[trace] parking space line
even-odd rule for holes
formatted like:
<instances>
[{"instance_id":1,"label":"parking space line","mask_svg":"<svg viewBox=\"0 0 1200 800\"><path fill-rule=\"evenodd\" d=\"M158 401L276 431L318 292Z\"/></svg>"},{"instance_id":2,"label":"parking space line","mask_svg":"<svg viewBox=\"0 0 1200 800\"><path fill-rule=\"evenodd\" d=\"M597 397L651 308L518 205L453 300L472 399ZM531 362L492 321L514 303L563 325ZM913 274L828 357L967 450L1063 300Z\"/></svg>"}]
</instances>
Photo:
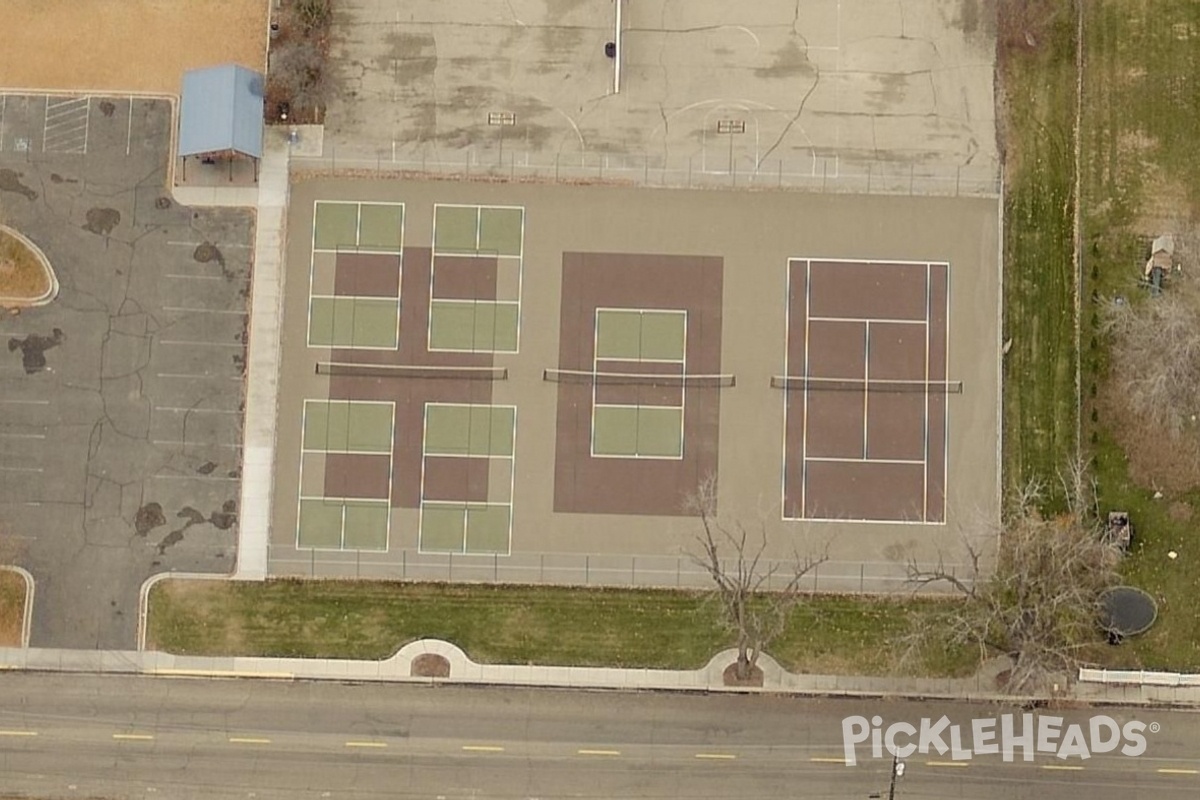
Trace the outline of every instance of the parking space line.
<instances>
[{"instance_id":1,"label":"parking space line","mask_svg":"<svg viewBox=\"0 0 1200 800\"><path fill-rule=\"evenodd\" d=\"M165 243L172 246L197 247L206 242L197 242L174 240L169 240ZM219 245L223 249L251 249L252 245L241 243L226 243L224 242Z\"/></svg>"},{"instance_id":2,"label":"parking space line","mask_svg":"<svg viewBox=\"0 0 1200 800\"><path fill-rule=\"evenodd\" d=\"M156 377L170 379L190 379L203 380L224 379L234 381L241 381L243 376L225 376L205 374L173 373L156 373Z\"/></svg>"},{"instance_id":3,"label":"parking space line","mask_svg":"<svg viewBox=\"0 0 1200 800\"><path fill-rule=\"evenodd\" d=\"M170 274L165 274L163 277L167 278L197 280L215 280L220 281L227 279L223 276L219 275L215 276L207 275Z\"/></svg>"},{"instance_id":4,"label":"parking space line","mask_svg":"<svg viewBox=\"0 0 1200 800\"><path fill-rule=\"evenodd\" d=\"M221 476L207 475L186 475L164 474L154 474L151 479L168 480L222 482L235 482L241 479L238 477Z\"/></svg>"},{"instance_id":5,"label":"parking space line","mask_svg":"<svg viewBox=\"0 0 1200 800\"><path fill-rule=\"evenodd\" d=\"M19 467L12 467L0 465L0 471L4 472L27 473L41 474L45 471L41 468Z\"/></svg>"},{"instance_id":6,"label":"parking space line","mask_svg":"<svg viewBox=\"0 0 1200 800\"><path fill-rule=\"evenodd\" d=\"M176 312L224 314L245 316L248 312L246 310L232 309L221 309L207 308L187 307L163 306L163 311Z\"/></svg>"},{"instance_id":7,"label":"parking space line","mask_svg":"<svg viewBox=\"0 0 1200 800\"><path fill-rule=\"evenodd\" d=\"M207 447L227 449L240 449L241 445L237 444L175 440L151 440L151 443L155 445L195 448Z\"/></svg>"},{"instance_id":8,"label":"parking space line","mask_svg":"<svg viewBox=\"0 0 1200 800\"><path fill-rule=\"evenodd\" d=\"M7 399L0 398L0 404L16 404L39 405L49 405L50 401L46 400Z\"/></svg>"},{"instance_id":9,"label":"parking space line","mask_svg":"<svg viewBox=\"0 0 1200 800\"><path fill-rule=\"evenodd\" d=\"M153 406L155 411L162 411L178 413L190 413L235 414L241 414L243 410L237 409L218 409L194 407Z\"/></svg>"},{"instance_id":10,"label":"parking space line","mask_svg":"<svg viewBox=\"0 0 1200 800\"><path fill-rule=\"evenodd\" d=\"M230 347L243 348L246 346L242 343L193 341L189 340L164 340L157 342L161 345L182 346L224 347Z\"/></svg>"},{"instance_id":11,"label":"parking space line","mask_svg":"<svg viewBox=\"0 0 1200 800\"><path fill-rule=\"evenodd\" d=\"M11 433L0 433L0 438L7 439L30 439L43 440L46 438L46 434L33 434Z\"/></svg>"}]
</instances>

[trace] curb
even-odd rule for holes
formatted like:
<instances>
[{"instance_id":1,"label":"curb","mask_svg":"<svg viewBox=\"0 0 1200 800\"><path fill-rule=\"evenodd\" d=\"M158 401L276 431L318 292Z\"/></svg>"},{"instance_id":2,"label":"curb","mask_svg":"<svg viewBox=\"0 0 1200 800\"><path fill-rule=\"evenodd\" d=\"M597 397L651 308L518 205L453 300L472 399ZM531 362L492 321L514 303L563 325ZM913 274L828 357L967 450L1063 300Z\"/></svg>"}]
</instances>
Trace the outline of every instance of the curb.
<instances>
[{"instance_id":1,"label":"curb","mask_svg":"<svg viewBox=\"0 0 1200 800\"><path fill-rule=\"evenodd\" d=\"M21 641L20 648L29 648L31 632L33 605L35 594L35 580L30 572L21 567L13 565L0 565L0 571L10 571L23 577L26 588L24 602Z\"/></svg>"},{"instance_id":2,"label":"curb","mask_svg":"<svg viewBox=\"0 0 1200 800\"><path fill-rule=\"evenodd\" d=\"M0 232L11 237L26 247L34 256L40 264L49 280L49 286L46 292L35 298L20 298L0 296L0 306L22 308L40 307L48 304L56 298L60 289L59 282L52 266L42 250L31 240L18 231L5 224L0 223Z\"/></svg>"}]
</instances>

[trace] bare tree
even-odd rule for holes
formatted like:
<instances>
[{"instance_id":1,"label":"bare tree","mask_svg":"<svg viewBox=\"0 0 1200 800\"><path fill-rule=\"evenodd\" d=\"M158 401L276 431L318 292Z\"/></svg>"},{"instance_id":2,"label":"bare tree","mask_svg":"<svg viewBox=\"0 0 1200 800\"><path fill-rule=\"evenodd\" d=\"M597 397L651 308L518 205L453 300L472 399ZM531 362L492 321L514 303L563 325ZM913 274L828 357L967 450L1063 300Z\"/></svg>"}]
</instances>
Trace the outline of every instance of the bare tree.
<instances>
[{"instance_id":1,"label":"bare tree","mask_svg":"<svg viewBox=\"0 0 1200 800\"><path fill-rule=\"evenodd\" d=\"M1062 478L1069 509L1057 516L1044 516L1037 510L1042 492L1033 484L1020 491L999 530L976 526L963 537L968 567L962 575L941 561L930 568L911 560L908 569L910 583L918 589L941 584L961 596L964 601L913 633L913 638L978 647L981 661L992 655L1008 655L1014 663L1006 687L1013 692L1039 689L1054 675L1072 672L1080 665L1082 650L1098 642L1102 592L1117 583L1118 549L1106 537L1095 509L1092 489L1082 465L1075 465Z\"/></svg>"},{"instance_id":2,"label":"bare tree","mask_svg":"<svg viewBox=\"0 0 1200 800\"><path fill-rule=\"evenodd\" d=\"M689 510L700 518L701 530L697 536L698 553L692 553L692 560L710 576L713 582L712 598L718 605L722 625L734 635L738 654L735 669L738 680L746 680L753 675L761 652L784 631L791 613L802 600L801 581L809 573L827 560L829 555L795 557L787 566L764 558L767 547L766 525L760 522L753 533L741 520L723 521L717 515L715 476L705 478L687 504Z\"/></svg>"},{"instance_id":3,"label":"bare tree","mask_svg":"<svg viewBox=\"0 0 1200 800\"><path fill-rule=\"evenodd\" d=\"M1143 420L1147 436L1163 431L1175 440L1189 427L1194 428L1196 409L1200 407L1200 282L1186 274L1173 277L1169 291L1159 296L1135 302L1125 299L1103 301L1101 325L1111 347L1110 378L1116 382L1116 394L1133 418Z\"/></svg>"},{"instance_id":4,"label":"bare tree","mask_svg":"<svg viewBox=\"0 0 1200 800\"><path fill-rule=\"evenodd\" d=\"M295 112L315 112L324 106L328 92L328 80L324 56L316 43L308 38L287 42L271 52L270 81L289 98Z\"/></svg>"},{"instance_id":5,"label":"bare tree","mask_svg":"<svg viewBox=\"0 0 1200 800\"><path fill-rule=\"evenodd\" d=\"M331 0L294 0L293 7L294 14L302 26L306 34L318 29L324 28L330 22L332 11L332 5Z\"/></svg>"}]
</instances>

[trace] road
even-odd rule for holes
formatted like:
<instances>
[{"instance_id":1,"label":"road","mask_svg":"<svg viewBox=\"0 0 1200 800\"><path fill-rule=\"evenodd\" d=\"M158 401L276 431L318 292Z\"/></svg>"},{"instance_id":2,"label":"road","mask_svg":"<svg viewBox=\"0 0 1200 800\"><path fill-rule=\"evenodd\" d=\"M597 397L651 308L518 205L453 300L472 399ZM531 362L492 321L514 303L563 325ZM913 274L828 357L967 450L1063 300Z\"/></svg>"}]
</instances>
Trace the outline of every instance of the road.
<instances>
[{"instance_id":1,"label":"road","mask_svg":"<svg viewBox=\"0 0 1200 800\"><path fill-rule=\"evenodd\" d=\"M1004 713L995 707L849 700L317 684L15 674L0 675L0 796L181 800L352 798L427 798L437 800L722 798L827 800L887 795L891 763L860 748L857 767L843 764L842 718L856 714L913 722L946 714L955 722ZM1200 716L1185 713L1108 711L1120 723L1135 718L1155 724L1142 757L1103 755L1063 762L1040 754L1033 763L1005 763L996 755L955 762L948 757L912 755L896 788L896 800L1050 798L1087 795L1088 800L1177 799L1200 797ZM1091 711L1058 712L1071 721L1087 720Z\"/></svg>"}]
</instances>

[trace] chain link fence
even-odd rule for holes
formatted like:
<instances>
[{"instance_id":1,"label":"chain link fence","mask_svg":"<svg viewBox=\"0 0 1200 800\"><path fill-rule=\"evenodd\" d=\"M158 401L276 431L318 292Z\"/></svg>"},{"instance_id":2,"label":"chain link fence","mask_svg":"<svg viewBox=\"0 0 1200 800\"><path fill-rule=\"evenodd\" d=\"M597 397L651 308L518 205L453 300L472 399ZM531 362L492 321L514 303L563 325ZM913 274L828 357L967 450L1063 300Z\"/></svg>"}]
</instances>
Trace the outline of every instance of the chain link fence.
<instances>
[{"instance_id":1,"label":"chain link fence","mask_svg":"<svg viewBox=\"0 0 1200 800\"><path fill-rule=\"evenodd\" d=\"M493 584L530 584L624 588L651 588L710 589L713 582L708 572L687 555L669 556L544 553L523 553L506 556L498 555L431 554L402 549L382 553L371 551L316 551L272 544L269 554L271 576L334 579L469 582ZM889 593L911 590L905 563L826 561L803 577L804 590L827 593ZM759 565L762 574L771 573L765 589L782 589L793 573L794 561L765 561ZM960 565L960 572L967 574L966 566Z\"/></svg>"},{"instance_id":2,"label":"chain link fence","mask_svg":"<svg viewBox=\"0 0 1200 800\"><path fill-rule=\"evenodd\" d=\"M464 179L573 184L603 184L681 188L738 189L785 189L837 193L979 197L1000 196L999 165L993 162L959 166L932 166L894 161L858 160L812 152L808 158L759 161L734 155L716 160L699 156L667 161L661 157L590 153L547 157L503 148L473 148L440 158L412 157L391 151L352 150L327 144L321 157L293 154L290 165L294 173L327 173L366 177L451 177Z\"/></svg>"}]
</instances>

